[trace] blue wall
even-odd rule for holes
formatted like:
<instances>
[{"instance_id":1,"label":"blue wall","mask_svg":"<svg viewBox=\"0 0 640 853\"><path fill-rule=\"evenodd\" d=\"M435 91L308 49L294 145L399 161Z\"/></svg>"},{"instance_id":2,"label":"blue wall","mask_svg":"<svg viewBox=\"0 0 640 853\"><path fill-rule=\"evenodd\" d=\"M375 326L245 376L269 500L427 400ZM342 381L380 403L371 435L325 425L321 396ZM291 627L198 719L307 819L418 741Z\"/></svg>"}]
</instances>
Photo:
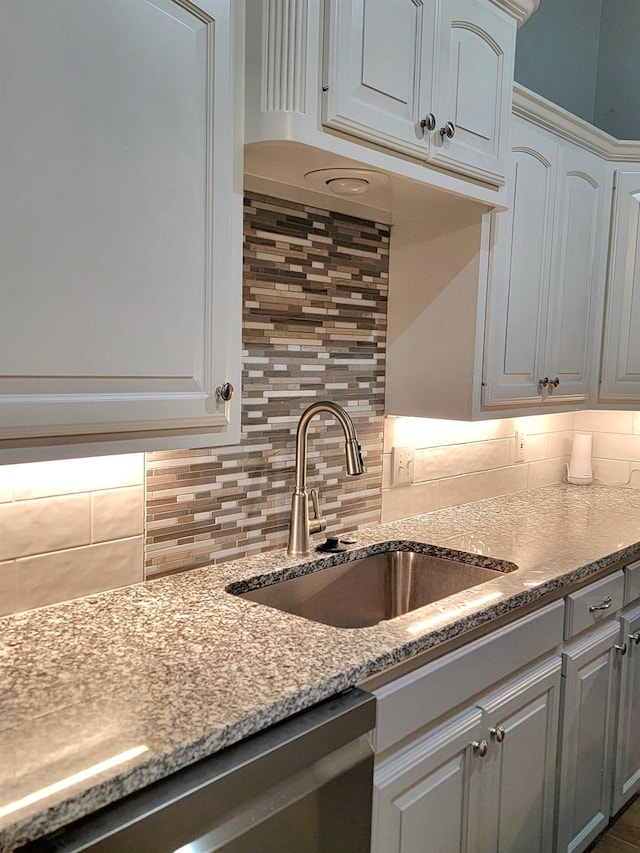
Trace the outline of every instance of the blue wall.
<instances>
[{"instance_id":1,"label":"blue wall","mask_svg":"<svg viewBox=\"0 0 640 853\"><path fill-rule=\"evenodd\" d=\"M619 139L640 139L640 0L603 0L601 24L598 72L594 116L594 123Z\"/></svg>"},{"instance_id":2,"label":"blue wall","mask_svg":"<svg viewBox=\"0 0 640 853\"><path fill-rule=\"evenodd\" d=\"M515 78L518 82L589 122L594 123L597 80L600 23L603 0L541 0L539 9L518 32L515 72Z\"/></svg>"}]
</instances>

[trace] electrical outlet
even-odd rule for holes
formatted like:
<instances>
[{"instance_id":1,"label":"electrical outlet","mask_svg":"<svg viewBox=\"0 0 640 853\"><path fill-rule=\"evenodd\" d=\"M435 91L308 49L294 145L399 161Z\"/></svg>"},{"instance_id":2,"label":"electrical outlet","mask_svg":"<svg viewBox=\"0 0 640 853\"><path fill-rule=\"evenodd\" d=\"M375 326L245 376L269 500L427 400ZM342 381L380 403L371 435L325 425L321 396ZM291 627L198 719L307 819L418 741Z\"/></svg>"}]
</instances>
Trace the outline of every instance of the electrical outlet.
<instances>
[{"instance_id":1,"label":"electrical outlet","mask_svg":"<svg viewBox=\"0 0 640 853\"><path fill-rule=\"evenodd\" d=\"M409 484L413 482L413 474L415 458L415 452L414 448L408 447L392 447L392 468L391 485L396 485Z\"/></svg>"},{"instance_id":2,"label":"electrical outlet","mask_svg":"<svg viewBox=\"0 0 640 853\"><path fill-rule=\"evenodd\" d=\"M517 430L515 438L515 463L526 461L527 435Z\"/></svg>"}]
</instances>

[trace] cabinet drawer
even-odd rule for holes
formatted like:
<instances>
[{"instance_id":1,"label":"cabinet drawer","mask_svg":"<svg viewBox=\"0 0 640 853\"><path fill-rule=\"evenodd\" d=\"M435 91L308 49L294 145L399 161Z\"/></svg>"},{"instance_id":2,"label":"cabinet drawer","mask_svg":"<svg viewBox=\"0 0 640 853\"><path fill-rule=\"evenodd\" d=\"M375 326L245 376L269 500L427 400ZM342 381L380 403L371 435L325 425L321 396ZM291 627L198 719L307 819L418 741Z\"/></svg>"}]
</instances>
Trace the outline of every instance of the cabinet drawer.
<instances>
[{"instance_id":1,"label":"cabinet drawer","mask_svg":"<svg viewBox=\"0 0 640 853\"><path fill-rule=\"evenodd\" d=\"M567 603L565 618L565 629L564 638L568 639L597 624L607 619L623 606L624 598L624 575L622 571L618 571L613 574L575 593L570 594L566 599ZM596 607L600 609L591 611L589 607Z\"/></svg>"},{"instance_id":2,"label":"cabinet drawer","mask_svg":"<svg viewBox=\"0 0 640 853\"><path fill-rule=\"evenodd\" d=\"M625 594L624 599L626 605L640 598L640 560L629 564L624 568L625 580Z\"/></svg>"},{"instance_id":3,"label":"cabinet drawer","mask_svg":"<svg viewBox=\"0 0 640 853\"><path fill-rule=\"evenodd\" d=\"M561 642L564 618L564 602L559 601L517 621L412 672L374 691L377 698L377 724L373 739L374 750L382 752L409 735L544 654Z\"/></svg>"}]
</instances>

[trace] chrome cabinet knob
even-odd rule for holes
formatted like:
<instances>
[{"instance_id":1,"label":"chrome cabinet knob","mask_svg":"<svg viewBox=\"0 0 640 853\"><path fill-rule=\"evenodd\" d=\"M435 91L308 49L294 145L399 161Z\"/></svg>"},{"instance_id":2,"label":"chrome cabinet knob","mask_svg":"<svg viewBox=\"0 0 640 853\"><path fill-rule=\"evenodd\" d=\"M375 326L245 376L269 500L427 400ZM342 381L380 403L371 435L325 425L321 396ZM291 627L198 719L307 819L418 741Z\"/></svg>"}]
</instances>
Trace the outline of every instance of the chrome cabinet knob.
<instances>
[{"instance_id":1,"label":"chrome cabinet knob","mask_svg":"<svg viewBox=\"0 0 640 853\"><path fill-rule=\"evenodd\" d=\"M481 741L474 741L472 745L475 752L482 758L487 754L488 748L488 742L484 739Z\"/></svg>"},{"instance_id":2,"label":"chrome cabinet knob","mask_svg":"<svg viewBox=\"0 0 640 853\"><path fill-rule=\"evenodd\" d=\"M549 380L547 376L543 379L539 379L537 384L538 386L538 393L542 393L542 390L547 388L549 384Z\"/></svg>"},{"instance_id":3,"label":"chrome cabinet knob","mask_svg":"<svg viewBox=\"0 0 640 853\"><path fill-rule=\"evenodd\" d=\"M232 399L234 392L234 386L230 383L226 382L216 387L216 396L224 402L228 402Z\"/></svg>"},{"instance_id":4,"label":"chrome cabinet knob","mask_svg":"<svg viewBox=\"0 0 640 853\"><path fill-rule=\"evenodd\" d=\"M640 631L635 632L635 633L628 635L628 639L629 639L637 645L640 644Z\"/></svg>"},{"instance_id":5,"label":"chrome cabinet knob","mask_svg":"<svg viewBox=\"0 0 640 853\"><path fill-rule=\"evenodd\" d=\"M554 378L556 379L550 380L549 381L549 385L554 387L555 388L559 387L560 381L558 377Z\"/></svg>"},{"instance_id":6,"label":"chrome cabinet knob","mask_svg":"<svg viewBox=\"0 0 640 853\"><path fill-rule=\"evenodd\" d=\"M613 647L616 651L620 652L621 656L625 655L627 651L627 646L626 642L621 644L614 644Z\"/></svg>"},{"instance_id":7,"label":"chrome cabinet knob","mask_svg":"<svg viewBox=\"0 0 640 853\"><path fill-rule=\"evenodd\" d=\"M590 613L602 610L606 610L610 608L612 604L612 600L610 596L606 596L603 600L601 604L595 605L590 605L588 609Z\"/></svg>"},{"instance_id":8,"label":"chrome cabinet knob","mask_svg":"<svg viewBox=\"0 0 640 853\"><path fill-rule=\"evenodd\" d=\"M420 125L423 130L432 131L436 128L436 116L432 113L428 113L427 116L420 121Z\"/></svg>"},{"instance_id":9,"label":"chrome cabinet knob","mask_svg":"<svg viewBox=\"0 0 640 853\"><path fill-rule=\"evenodd\" d=\"M505 729L501 726L495 726L497 727L492 727L488 730L498 743L502 743L506 735Z\"/></svg>"},{"instance_id":10,"label":"chrome cabinet knob","mask_svg":"<svg viewBox=\"0 0 640 853\"><path fill-rule=\"evenodd\" d=\"M454 137L456 129L454 124L449 120L440 130L440 134L443 139L445 138L451 139Z\"/></svg>"}]
</instances>

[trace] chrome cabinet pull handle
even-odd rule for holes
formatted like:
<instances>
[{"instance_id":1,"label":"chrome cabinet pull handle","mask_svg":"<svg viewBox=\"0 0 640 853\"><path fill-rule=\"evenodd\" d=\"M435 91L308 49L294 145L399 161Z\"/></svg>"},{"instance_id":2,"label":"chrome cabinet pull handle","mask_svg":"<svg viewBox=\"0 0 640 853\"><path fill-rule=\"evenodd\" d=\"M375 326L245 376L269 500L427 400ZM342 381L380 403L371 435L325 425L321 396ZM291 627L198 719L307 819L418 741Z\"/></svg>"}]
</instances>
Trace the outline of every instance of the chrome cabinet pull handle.
<instances>
[{"instance_id":1,"label":"chrome cabinet pull handle","mask_svg":"<svg viewBox=\"0 0 640 853\"><path fill-rule=\"evenodd\" d=\"M456 129L454 124L449 120L444 126L445 127L440 128L440 134L443 139L446 137L450 139L454 137Z\"/></svg>"},{"instance_id":2,"label":"chrome cabinet pull handle","mask_svg":"<svg viewBox=\"0 0 640 853\"><path fill-rule=\"evenodd\" d=\"M436 116L432 113L428 113L427 116L420 121L420 125L423 130L433 131L436 126Z\"/></svg>"},{"instance_id":3,"label":"chrome cabinet pull handle","mask_svg":"<svg viewBox=\"0 0 640 853\"><path fill-rule=\"evenodd\" d=\"M612 604L612 599L609 595L603 599L602 604L594 605L590 605L588 609L591 613L596 611L605 610L610 608Z\"/></svg>"},{"instance_id":4,"label":"chrome cabinet pull handle","mask_svg":"<svg viewBox=\"0 0 640 853\"><path fill-rule=\"evenodd\" d=\"M622 657L626 654L627 650L627 646L626 642L621 644L614 644L613 648L617 651L619 651Z\"/></svg>"},{"instance_id":5,"label":"chrome cabinet pull handle","mask_svg":"<svg viewBox=\"0 0 640 853\"><path fill-rule=\"evenodd\" d=\"M473 748L481 758L487 754L488 748L488 742L484 739L481 741L474 741L472 744Z\"/></svg>"},{"instance_id":6,"label":"chrome cabinet pull handle","mask_svg":"<svg viewBox=\"0 0 640 853\"><path fill-rule=\"evenodd\" d=\"M498 743L502 743L506 735L505 729L501 726L497 726L489 729L490 732Z\"/></svg>"}]
</instances>

